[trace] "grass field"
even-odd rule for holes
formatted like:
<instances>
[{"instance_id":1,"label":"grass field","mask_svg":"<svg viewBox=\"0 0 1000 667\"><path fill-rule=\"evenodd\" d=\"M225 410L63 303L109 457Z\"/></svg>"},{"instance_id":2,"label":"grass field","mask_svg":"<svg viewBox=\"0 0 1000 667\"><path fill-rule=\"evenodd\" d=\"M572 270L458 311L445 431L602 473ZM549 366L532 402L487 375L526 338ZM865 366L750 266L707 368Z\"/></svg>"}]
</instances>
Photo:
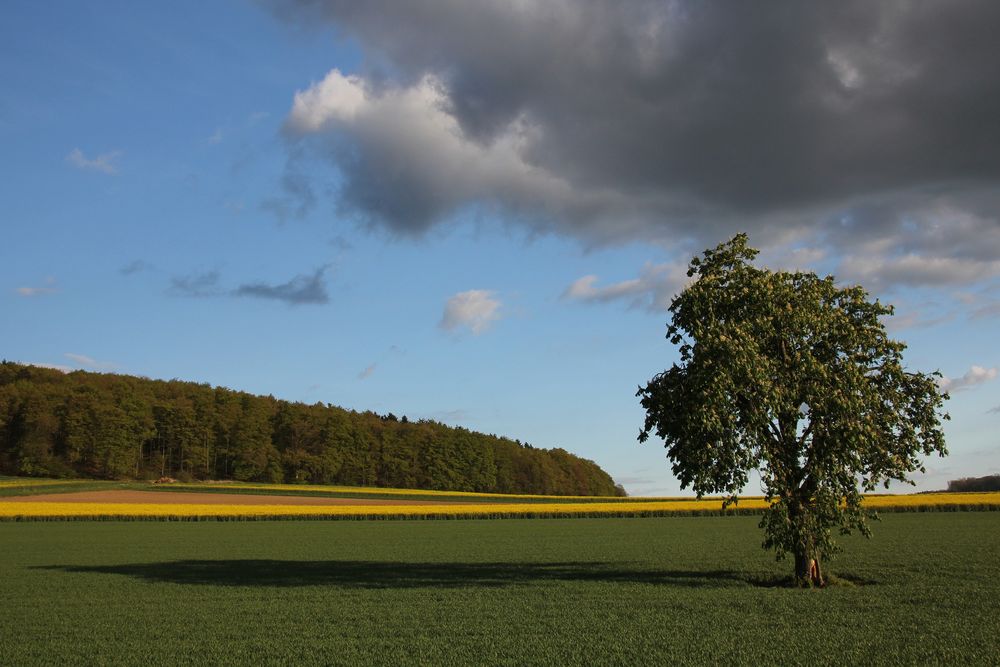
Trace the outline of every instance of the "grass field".
<instances>
[{"instance_id":1,"label":"grass field","mask_svg":"<svg viewBox=\"0 0 1000 667\"><path fill-rule=\"evenodd\" d=\"M874 526L874 539L845 538L845 553L828 568L846 584L819 591L778 587L791 568L760 549L755 517L470 521L178 523L166 522L0 522L0 661L4 664L164 664L217 663L270 664L727 664L995 664L1000 647L1000 512L893 514Z\"/></svg>"}]
</instances>

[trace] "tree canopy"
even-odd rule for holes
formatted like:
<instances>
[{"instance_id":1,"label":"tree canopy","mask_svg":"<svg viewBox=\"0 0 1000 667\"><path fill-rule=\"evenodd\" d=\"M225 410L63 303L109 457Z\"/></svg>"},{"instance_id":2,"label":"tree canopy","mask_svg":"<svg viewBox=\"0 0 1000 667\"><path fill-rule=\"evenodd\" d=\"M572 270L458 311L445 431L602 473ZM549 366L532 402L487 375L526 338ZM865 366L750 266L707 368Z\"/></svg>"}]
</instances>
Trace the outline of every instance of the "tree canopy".
<instances>
[{"instance_id":1,"label":"tree canopy","mask_svg":"<svg viewBox=\"0 0 1000 667\"><path fill-rule=\"evenodd\" d=\"M56 370L6 362L0 363L0 473L58 477L211 479L374 486L487 492L571 495L614 495L622 493L610 476L595 463L560 449L534 448L520 442L431 421L353 411L322 403L307 405L192 382L152 380L122 375L75 372L66 374Z\"/></svg>"},{"instance_id":2,"label":"tree canopy","mask_svg":"<svg viewBox=\"0 0 1000 667\"><path fill-rule=\"evenodd\" d=\"M772 271L752 265L757 253L743 233L691 260L687 276L697 278L671 302L667 339L679 348L679 362L652 378L637 394L647 413L639 442L654 434L663 439L675 476L699 495L725 493L727 504L736 503L754 470L759 474L762 492L770 505L761 522L765 548L795 555L795 577L801 583L823 585L820 562L835 552L834 528L845 534L855 529L869 536L862 495L894 480L908 481L908 474L920 469L922 455L947 454L941 424L944 395L932 374L908 371L902 361L903 343L890 339L880 318L894 312L858 286L839 287L833 277L807 272Z\"/></svg>"}]
</instances>

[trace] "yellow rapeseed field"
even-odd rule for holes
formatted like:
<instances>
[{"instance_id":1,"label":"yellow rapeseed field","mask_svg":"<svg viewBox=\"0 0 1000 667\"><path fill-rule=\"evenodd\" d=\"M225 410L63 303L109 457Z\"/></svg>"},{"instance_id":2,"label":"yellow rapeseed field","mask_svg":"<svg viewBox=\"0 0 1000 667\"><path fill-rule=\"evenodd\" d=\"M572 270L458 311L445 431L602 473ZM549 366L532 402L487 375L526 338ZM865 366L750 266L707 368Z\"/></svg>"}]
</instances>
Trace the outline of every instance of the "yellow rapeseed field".
<instances>
[{"instance_id":1,"label":"yellow rapeseed field","mask_svg":"<svg viewBox=\"0 0 1000 667\"><path fill-rule=\"evenodd\" d=\"M336 518L464 518L485 517L500 518L568 516L668 516L672 514L717 513L722 509L718 500L687 500L590 503L480 503L442 506L404 505L357 506L347 505L285 505L267 504L245 505L191 504L17 502L0 502L0 519L11 520L56 519L173 519L180 520L203 519ZM866 499L865 505L875 510L1000 509L1000 493L982 493L875 496ZM759 511L767 505L762 498L741 499L736 511Z\"/></svg>"}]
</instances>

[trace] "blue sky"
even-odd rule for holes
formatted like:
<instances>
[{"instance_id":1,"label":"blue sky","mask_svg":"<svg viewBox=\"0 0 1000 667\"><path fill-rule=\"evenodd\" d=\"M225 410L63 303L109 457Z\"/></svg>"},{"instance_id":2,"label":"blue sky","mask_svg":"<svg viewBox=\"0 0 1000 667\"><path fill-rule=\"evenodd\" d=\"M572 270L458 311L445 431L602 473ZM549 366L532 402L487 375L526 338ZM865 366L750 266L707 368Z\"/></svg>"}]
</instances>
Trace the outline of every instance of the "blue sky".
<instances>
[{"instance_id":1,"label":"blue sky","mask_svg":"<svg viewBox=\"0 0 1000 667\"><path fill-rule=\"evenodd\" d=\"M221 2L8 2L0 29L0 141L4 155L0 193L0 357L23 362L205 382L279 397L432 419L571 451L597 462L634 495L680 493L659 445L635 442L643 417L634 390L677 358L664 338L668 299L683 283L683 268L693 254L746 230L768 266L829 271L899 306L888 327L910 346L905 360L914 370L941 370L952 393L946 430L951 457L929 460L916 488L942 488L949 479L1000 472L999 354L1000 192L996 151L998 82L992 41L969 26L998 25L988 3L957 4L949 20L860 3L862 36L835 17L784 6L746 17L686 4L428 3ZM934 60L912 45L928 24L933 42L963 44ZM707 57L699 48L721 34L732 36L733 54ZM813 39L786 28L801 24L816 31Z\"/></svg>"}]
</instances>

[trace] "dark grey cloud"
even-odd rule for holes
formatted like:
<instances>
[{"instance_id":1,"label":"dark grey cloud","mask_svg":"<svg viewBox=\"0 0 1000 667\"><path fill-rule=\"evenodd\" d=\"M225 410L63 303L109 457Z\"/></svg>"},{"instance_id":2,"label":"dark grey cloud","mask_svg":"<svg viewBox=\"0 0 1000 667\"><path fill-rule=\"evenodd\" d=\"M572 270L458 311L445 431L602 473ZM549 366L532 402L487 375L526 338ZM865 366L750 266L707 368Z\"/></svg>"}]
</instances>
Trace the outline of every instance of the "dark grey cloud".
<instances>
[{"instance_id":1,"label":"dark grey cloud","mask_svg":"<svg viewBox=\"0 0 1000 667\"><path fill-rule=\"evenodd\" d=\"M233 290L222 286L220 273L216 270L172 277L169 292L180 296L193 297L247 297L282 301L292 305L313 304L326 304L330 301L323 276L329 267L324 265L311 273L296 276L284 283L274 284L262 282L243 283Z\"/></svg>"},{"instance_id":2,"label":"dark grey cloud","mask_svg":"<svg viewBox=\"0 0 1000 667\"><path fill-rule=\"evenodd\" d=\"M171 278L170 292L181 296L198 297L218 296L222 293L219 287L220 275L218 271L213 270L205 272L195 273Z\"/></svg>"},{"instance_id":3,"label":"dark grey cloud","mask_svg":"<svg viewBox=\"0 0 1000 667\"><path fill-rule=\"evenodd\" d=\"M771 3L764 8L750 4L635 2L464 3L460 2L368 3L307 0L276 3L288 14L325 18L354 37L411 83L429 71L441 76L450 110L470 139L489 142L525 113L542 132L530 149L531 160L579 182L636 189L677 189L742 211L966 176L977 178L999 175L1000 159L990 148L1000 137L1000 48L994 32L1000 24L1000 6L992 2L909 3Z\"/></svg>"},{"instance_id":4,"label":"dark grey cloud","mask_svg":"<svg viewBox=\"0 0 1000 667\"><path fill-rule=\"evenodd\" d=\"M231 293L235 296L279 300L292 305L315 304L327 304L330 300L324 280L324 274L328 267L321 267L311 274L299 275L284 283L273 285L261 282L245 284L241 285Z\"/></svg>"},{"instance_id":5,"label":"dark grey cloud","mask_svg":"<svg viewBox=\"0 0 1000 667\"><path fill-rule=\"evenodd\" d=\"M545 1L536 3L435 1L362 3L333 0L275 0L269 4L285 19L316 25L325 22L362 45L367 61L359 76L335 72L297 95L285 126L295 153L306 143L338 167L340 211L398 234L413 235L469 210L498 213L533 230L574 235L590 245L648 238L690 250L747 229L757 244L814 243L855 259L844 271L894 284L964 285L997 274L1000 251L1000 150L1000 3L984 0L806 3L794 1L760 3ZM913 264L909 256L974 261L978 265Z\"/></svg>"},{"instance_id":6,"label":"dark grey cloud","mask_svg":"<svg viewBox=\"0 0 1000 667\"><path fill-rule=\"evenodd\" d=\"M119 273L124 276L128 276L155 268L149 263L140 259L136 259L120 268Z\"/></svg>"}]
</instances>

